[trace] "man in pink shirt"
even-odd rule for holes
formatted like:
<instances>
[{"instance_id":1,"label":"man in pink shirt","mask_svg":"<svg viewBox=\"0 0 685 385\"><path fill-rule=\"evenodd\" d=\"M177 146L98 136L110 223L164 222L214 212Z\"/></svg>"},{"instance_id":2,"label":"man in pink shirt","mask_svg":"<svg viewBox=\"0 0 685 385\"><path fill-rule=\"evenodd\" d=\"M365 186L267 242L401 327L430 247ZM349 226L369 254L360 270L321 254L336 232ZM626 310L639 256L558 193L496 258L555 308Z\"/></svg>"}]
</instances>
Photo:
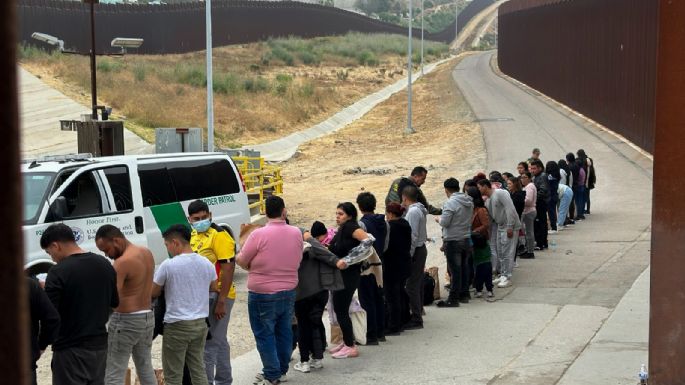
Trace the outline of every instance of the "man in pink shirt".
<instances>
[{"instance_id":1,"label":"man in pink shirt","mask_svg":"<svg viewBox=\"0 0 685 385\"><path fill-rule=\"evenodd\" d=\"M237 257L237 264L248 271L248 307L249 319L263 365L263 373L257 375L256 385L269 385L284 382L292 352L292 344L293 338L291 324L298 279L298 269L302 258L303 248L302 232L298 228L285 224L286 211L283 199L276 196L270 196L265 203L268 222L265 227L254 230L249 236Z\"/></svg>"}]
</instances>

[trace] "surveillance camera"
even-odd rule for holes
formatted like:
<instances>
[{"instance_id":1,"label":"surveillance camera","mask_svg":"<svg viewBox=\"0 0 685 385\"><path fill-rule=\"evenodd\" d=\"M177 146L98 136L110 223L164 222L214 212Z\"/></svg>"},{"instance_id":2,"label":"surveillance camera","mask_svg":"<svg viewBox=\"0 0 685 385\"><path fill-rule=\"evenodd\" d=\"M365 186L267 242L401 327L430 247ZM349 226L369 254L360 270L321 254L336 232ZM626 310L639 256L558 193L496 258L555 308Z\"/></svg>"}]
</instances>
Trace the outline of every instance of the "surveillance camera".
<instances>
[{"instance_id":1,"label":"surveillance camera","mask_svg":"<svg viewBox=\"0 0 685 385\"><path fill-rule=\"evenodd\" d=\"M116 37L111 42L111 47L118 47L123 49L130 48L138 48L142 45L144 40L140 38L128 38Z\"/></svg>"},{"instance_id":2,"label":"surveillance camera","mask_svg":"<svg viewBox=\"0 0 685 385\"><path fill-rule=\"evenodd\" d=\"M37 32L35 32L30 36L34 39L48 44L54 46L58 46L59 49L63 51L64 49L64 41L57 38L57 37L48 34Z\"/></svg>"}]
</instances>

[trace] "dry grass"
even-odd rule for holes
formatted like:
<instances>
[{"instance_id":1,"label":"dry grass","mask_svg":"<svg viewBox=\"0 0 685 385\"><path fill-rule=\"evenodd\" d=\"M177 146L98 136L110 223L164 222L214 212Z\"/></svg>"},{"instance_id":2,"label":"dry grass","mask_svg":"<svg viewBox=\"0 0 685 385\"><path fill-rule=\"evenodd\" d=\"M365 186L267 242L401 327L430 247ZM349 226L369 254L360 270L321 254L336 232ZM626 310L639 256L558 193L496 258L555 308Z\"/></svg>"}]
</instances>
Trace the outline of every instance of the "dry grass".
<instances>
[{"instance_id":1,"label":"dry grass","mask_svg":"<svg viewBox=\"0 0 685 385\"><path fill-rule=\"evenodd\" d=\"M310 39L281 39L241 46L232 46L214 49L214 104L216 139L219 146L232 147L274 139L317 123L368 94L396 80L404 74L406 39L400 36L350 34L345 36ZM148 56L134 55L112 58L98 57L98 93L100 102L113 107L115 115L125 116L128 127L147 140L152 140L154 127L206 127L206 80L203 51L189 54ZM21 62L24 67L73 98L89 105L89 60L85 57L42 53L34 49L23 48ZM448 53L445 44L430 43L426 45L427 60L436 60Z\"/></svg>"}]
</instances>

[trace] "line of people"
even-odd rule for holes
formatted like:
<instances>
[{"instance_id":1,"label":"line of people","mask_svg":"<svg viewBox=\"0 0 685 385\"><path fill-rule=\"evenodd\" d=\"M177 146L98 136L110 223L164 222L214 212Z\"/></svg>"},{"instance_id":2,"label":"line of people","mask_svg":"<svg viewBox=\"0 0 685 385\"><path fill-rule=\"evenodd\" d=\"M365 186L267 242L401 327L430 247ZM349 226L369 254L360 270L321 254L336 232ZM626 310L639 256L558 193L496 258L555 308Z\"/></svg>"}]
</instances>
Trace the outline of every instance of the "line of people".
<instances>
[{"instance_id":1,"label":"line of people","mask_svg":"<svg viewBox=\"0 0 685 385\"><path fill-rule=\"evenodd\" d=\"M427 229L428 215L432 215L442 230L442 246L450 277L448 298L437 303L437 307L458 307L471 299L470 289L473 285L477 297L494 297L494 286L510 286L520 237L524 239L520 258L534 258L534 251L547 249L548 219L553 233L590 213L589 191L595 186L594 162L581 150L561 161L542 164L537 148L531 159L518 165L518 177L505 173L479 174L461 185L454 177L442 183L447 199L440 209L429 205L421 189L428 172L423 166L414 168L409 176L393 180L385 200L385 215L376 213L376 197L369 192L360 193L355 203L343 202L336 207L336 228L331 230L318 220L307 230L288 225L285 202L275 195L266 199L267 226L250 228L250 234L241 234L241 251L236 255L236 244L229 232L213 223L208 205L198 200L188 206L188 223L172 225L162 235L170 257L156 268L150 250L131 244L118 228L104 224L95 235L97 247L114 262L110 264L100 256L80 249L69 226L54 223L41 236L41 246L57 264L49 272L44 288L49 302L34 294L31 298L44 315L40 323L53 326L34 328L33 367L48 343L53 345L53 384L121 384L131 356L142 385L158 383L151 363L151 345L155 334L163 334L162 361L166 384L231 384L232 380L227 330L236 293L233 278L236 263L247 271L249 321L264 368L255 378L254 384L276 384L286 381L295 340L301 355L293 369L306 373L321 368L327 343L322 317L328 303L341 330L342 341L328 349L333 358L340 359L360 356L349 311L356 293L367 316L365 345L376 345L405 331L423 328L424 282L428 238ZM344 258L372 236L373 256L362 263L347 263ZM156 320L151 301L158 296L165 300L164 321ZM297 319L297 336L293 335L292 320Z\"/></svg>"}]
</instances>

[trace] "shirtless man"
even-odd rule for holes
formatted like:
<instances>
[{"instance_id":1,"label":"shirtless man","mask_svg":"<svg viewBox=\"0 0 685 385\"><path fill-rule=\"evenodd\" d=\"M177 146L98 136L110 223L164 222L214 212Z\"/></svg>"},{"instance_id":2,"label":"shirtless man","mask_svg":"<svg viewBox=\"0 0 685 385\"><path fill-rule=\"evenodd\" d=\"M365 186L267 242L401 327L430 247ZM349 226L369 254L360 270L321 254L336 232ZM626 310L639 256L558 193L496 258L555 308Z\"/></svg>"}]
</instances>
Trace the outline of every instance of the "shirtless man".
<instances>
[{"instance_id":1,"label":"shirtless man","mask_svg":"<svg viewBox=\"0 0 685 385\"><path fill-rule=\"evenodd\" d=\"M117 289L120 300L109 320L109 335L105 381L107 385L123 385L129 360L132 354L141 385L156 385L157 382L151 362L151 348L154 325L154 315L151 309L152 282L155 265L153 256L147 248L136 246L129 242L117 227L110 225L104 225L96 232L96 246L112 260L117 276Z\"/></svg>"}]
</instances>

